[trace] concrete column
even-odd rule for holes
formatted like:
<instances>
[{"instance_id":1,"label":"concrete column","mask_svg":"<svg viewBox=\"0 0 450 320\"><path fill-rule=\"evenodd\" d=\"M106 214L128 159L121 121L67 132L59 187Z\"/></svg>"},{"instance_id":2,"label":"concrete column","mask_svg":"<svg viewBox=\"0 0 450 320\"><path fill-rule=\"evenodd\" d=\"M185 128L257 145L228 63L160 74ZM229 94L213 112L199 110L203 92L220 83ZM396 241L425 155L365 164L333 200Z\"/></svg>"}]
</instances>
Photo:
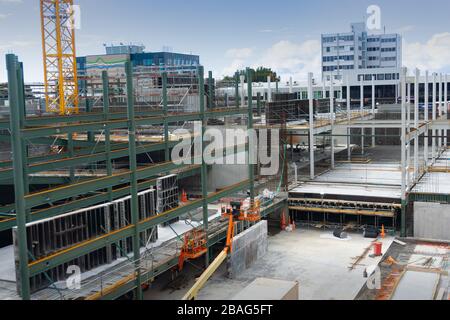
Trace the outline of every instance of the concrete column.
<instances>
[{"instance_id":1,"label":"concrete column","mask_svg":"<svg viewBox=\"0 0 450 320\"><path fill-rule=\"evenodd\" d=\"M424 122L428 123L429 118L429 73L430 72L426 71L425 75L425 79L424 100ZM429 153L429 130L427 130L425 134L424 143L424 155L425 167L429 166L428 165ZM428 124L427 125L427 129L428 128Z\"/></svg>"},{"instance_id":2,"label":"concrete column","mask_svg":"<svg viewBox=\"0 0 450 320\"><path fill-rule=\"evenodd\" d=\"M272 102L272 93L271 80L271 76L269 76L267 77L268 91L268 98L267 100L269 103Z\"/></svg>"},{"instance_id":3,"label":"concrete column","mask_svg":"<svg viewBox=\"0 0 450 320\"><path fill-rule=\"evenodd\" d=\"M333 132L334 128L335 118L334 112L335 114L334 107L334 93L333 80L331 80L330 83L330 109L331 129L331 168L334 169L335 167L335 148Z\"/></svg>"},{"instance_id":4,"label":"concrete column","mask_svg":"<svg viewBox=\"0 0 450 320\"><path fill-rule=\"evenodd\" d=\"M444 75L444 101L443 110L442 110L444 114L446 119L447 119L448 105L448 91L447 84L448 82L447 75ZM447 138L448 134L448 130L445 130L444 133L444 148L447 149L448 143Z\"/></svg>"},{"instance_id":5,"label":"concrete column","mask_svg":"<svg viewBox=\"0 0 450 320\"><path fill-rule=\"evenodd\" d=\"M402 232L402 236L405 236L406 232L406 194L407 190L406 179L407 166L406 159L406 79L407 69L402 67L401 82L400 88L401 94L401 118L402 122L401 133L401 189L402 211L401 220Z\"/></svg>"},{"instance_id":6,"label":"concrete column","mask_svg":"<svg viewBox=\"0 0 450 320\"><path fill-rule=\"evenodd\" d=\"M419 126L419 92L420 74L420 70L416 68L415 73L414 98L414 128L417 130ZM414 140L414 178L416 182L419 177L419 138L417 135Z\"/></svg>"},{"instance_id":7,"label":"concrete column","mask_svg":"<svg viewBox=\"0 0 450 320\"><path fill-rule=\"evenodd\" d=\"M347 99L347 115L348 125L350 125L351 119L351 90L349 81L349 77L347 75L346 79ZM347 132L347 143L348 157L348 161L351 161L351 156L350 141L351 143L350 134L351 131L348 127Z\"/></svg>"},{"instance_id":8,"label":"concrete column","mask_svg":"<svg viewBox=\"0 0 450 320\"><path fill-rule=\"evenodd\" d=\"M309 134L310 168L310 177L312 181L315 177L315 163L314 149L315 145L314 128L314 112L313 107L314 109L313 90L313 74L309 72L308 77L308 88L309 110Z\"/></svg>"},{"instance_id":9,"label":"concrete column","mask_svg":"<svg viewBox=\"0 0 450 320\"><path fill-rule=\"evenodd\" d=\"M435 122L437 118L436 111L436 98L437 100L436 93L436 88L437 74L433 72L433 82L432 89L433 87L432 98L432 121ZM433 129L432 132L433 137L432 138L432 164L434 164L436 159L436 142L437 130Z\"/></svg>"},{"instance_id":10,"label":"concrete column","mask_svg":"<svg viewBox=\"0 0 450 320\"><path fill-rule=\"evenodd\" d=\"M376 97L375 90L375 76L372 76L372 113L373 121L375 121L375 111L376 103L375 101ZM376 143L375 134L375 127L372 127L372 147L375 147Z\"/></svg>"},{"instance_id":11,"label":"concrete column","mask_svg":"<svg viewBox=\"0 0 450 320\"><path fill-rule=\"evenodd\" d=\"M246 107L245 98L245 92L246 94L245 85L245 75L241 75L240 77L241 89L241 108L245 108Z\"/></svg>"},{"instance_id":12,"label":"concrete column","mask_svg":"<svg viewBox=\"0 0 450 320\"><path fill-rule=\"evenodd\" d=\"M360 84L360 116L362 117L364 110L364 80L362 77ZM361 154L364 155L364 146L365 142L364 135L364 128L361 128Z\"/></svg>"},{"instance_id":13,"label":"concrete column","mask_svg":"<svg viewBox=\"0 0 450 320\"><path fill-rule=\"evenodd\" d=\"M293 93L293 81L292 77L290 77L289 84L289 93Z\"/></svg>"},{"instance_id":14,"label":"concrete column","mask_svg":"<svg viewBox=\"0 0 450 320\"><path fill-rule=\"evenodd\" d=\"M407 112L406 116L407 120L407 133L409 134L411 131L411 84L408 80L407 85L407 92L406 96L407 102ZM407 174L406 172L407 180L407 185L409 189L409 187L411 179L410 171L411 159L411 141L409 140L410 141L406 141L407 147L407 155L406 153L407 159Z\"/></svg>"},{"instance_id":15,"label":"concrete column","mask_svg":"<svg viewBox=\"0 0 450 320\"><path fill-rule=\"evenodd\" d=\"M443 79L442 74L439 75L438 90L439 97L438 100L438 106L439 118L441 118L443 114L442 102L442 96L443 92L442 89L442 85ZM443 131L439 129L438 151L439 153L443 146Z\"/></svg>"},{"instance_id":16,"label":"concrete column","mask_svg":"<svg viewBox=\"0 0 450 320\"><path fill-rule=\"evenodd\" d=\"M326 99L326 89L325 78L323 78L322 83L322 95L323 99Z\"/></svg>"}]
</instances>

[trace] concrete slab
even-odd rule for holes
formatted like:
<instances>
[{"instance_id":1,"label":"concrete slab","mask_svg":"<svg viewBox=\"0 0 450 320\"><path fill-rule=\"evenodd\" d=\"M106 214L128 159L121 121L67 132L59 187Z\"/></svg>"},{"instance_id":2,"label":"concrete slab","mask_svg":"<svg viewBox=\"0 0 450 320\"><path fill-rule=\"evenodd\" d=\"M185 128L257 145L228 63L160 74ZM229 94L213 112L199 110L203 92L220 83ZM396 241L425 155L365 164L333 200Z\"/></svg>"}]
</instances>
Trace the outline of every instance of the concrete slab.
<instances>
[{"instance_id":1,"label":"concrete slab","mask_svg":"<svg viewBox=\"0 0 450 320\"><path fill-rule=\"evenodd\" d=\"M396 290L393 295L391 300L434 300L435 292L439 279L439 274L435 273L420 272L412 271L407 271L404 275L399 284Z\"/></svg>"},{"instance_id":2,"label":"concrete slab","mask_svg":"<svg viewBox=\"0 0 450 320\"><path fill-rule=\"evenodd\" d=\"M302 229L298 229L291 233L282 232L275 236L269 238L269 249L267 255L241 274L235 280L229 280L226 276L226 272L217 272L199 294L199 299L228 300L257 278L262 277L291 281L298 281L300 285L300 300L353 300L367 280L363 277L364 269L371 265L377 265L382 258L371 258L367 256L361 260L354 270L349 271L349 267L357 256L361 256L365 249L372 245L372 240L363 238L362 234L350 233L351 240L347 241L324 237L322 231ZM385 251L389 248L394 238L387 238L382 240Z\"/></svg>"},{"instance_id":3,"label":"concrete slab","mask_svg":"<svg viewBox=\"0 0 450 320\"><path fill-rule=\"evenodd\" d=\"M263 278L258 278L244 289L235 296L234 296L233 300L242 300L246 301L251 300L255 301L278 300L289 300L293 301L298 300L299 296L299 283L294 281L286 281L273 279Z\"/></svg>"}]
</instances>

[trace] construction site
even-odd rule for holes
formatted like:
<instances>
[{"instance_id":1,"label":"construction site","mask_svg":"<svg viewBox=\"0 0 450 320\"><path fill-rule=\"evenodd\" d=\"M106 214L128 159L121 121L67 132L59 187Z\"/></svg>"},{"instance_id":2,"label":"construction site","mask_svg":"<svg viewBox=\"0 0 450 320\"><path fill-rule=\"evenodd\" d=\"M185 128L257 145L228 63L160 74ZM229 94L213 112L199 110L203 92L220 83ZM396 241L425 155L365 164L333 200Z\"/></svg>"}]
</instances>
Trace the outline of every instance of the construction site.
<instances>
[{"instance_id":1,"label":"construction site","mask_svg":"<svg viewBox=\"0 0 450 320\"><path fill-rule=\"evenodd\" d=\"M256 82L254 69L237 70L231 81L224 82L201 65L197 56L163 57L180 63L138 63L145 54L140 46L112 46L106 55L77 57L72 0L40 0L44 73L42 85L24 83L27 66L13 52L1 58L7 67L7 83L0 84L0 300L450 300L450 173L448 76L431 70L399 68L382 86L370 70L356 82L345 76L329 82L318 74L306 74L307 81L283 81L269 77L266 82Z\"/></svg>"}]
</instances>

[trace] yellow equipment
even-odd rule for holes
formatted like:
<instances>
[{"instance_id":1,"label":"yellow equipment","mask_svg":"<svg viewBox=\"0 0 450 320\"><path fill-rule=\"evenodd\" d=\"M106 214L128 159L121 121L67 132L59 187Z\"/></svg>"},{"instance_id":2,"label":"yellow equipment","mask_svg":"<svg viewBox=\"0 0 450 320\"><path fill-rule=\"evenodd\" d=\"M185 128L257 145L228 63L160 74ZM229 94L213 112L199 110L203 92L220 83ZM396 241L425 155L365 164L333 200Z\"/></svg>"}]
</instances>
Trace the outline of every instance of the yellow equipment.
<instances>
[{"instance_id":1,"label":"yellow equipment","mask_svg":"<svg viewBox=\"0 0 450 320\"><path fill-rule=\"evenodd\" d=\"M228 218L228 228L225 248L222 251L197 280L193 287L186 293L182 300L195 300L199 292L215 272L226 259L231 252L232 254L232 245L234 234L234 226L235 218L240 221L256 222L261 219L259 205L258 201L257 204L252 206L253 207L246 212L241 210L239 205L232 203L232 208L222 208L223 217Z\"/></svg>"},{"instance_id":2,"label":"yellow equipment","mask_svg":"<svg viewBox=\"0 0 450 320\"><path fill-rule=\"evenodd\" d=\"M79 111L78 85L75 42L75 13L73 5L73 0L40 0L41 25L43 56L46 105L46 111L50 113L58 113L61 115L77 114Z\"/></svg>"}]
</instances>

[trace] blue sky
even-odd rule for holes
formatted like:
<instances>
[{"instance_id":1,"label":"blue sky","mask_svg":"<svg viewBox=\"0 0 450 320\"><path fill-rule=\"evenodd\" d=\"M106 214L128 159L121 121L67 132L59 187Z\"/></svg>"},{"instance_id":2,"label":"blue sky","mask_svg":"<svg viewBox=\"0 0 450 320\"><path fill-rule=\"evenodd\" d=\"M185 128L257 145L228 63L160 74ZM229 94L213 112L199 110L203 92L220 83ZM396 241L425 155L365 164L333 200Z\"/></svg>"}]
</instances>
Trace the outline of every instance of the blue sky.
<instances>
[{"instance_id":1,"label":"blue sky","mask_svg":"<svg viewBox=\"0 0 450 320\"><path fill-rule=\"evenodd\" d=\"M239 67L264 65L275 68L284 77L292 75L297 79L305 77L308 71L320 73L320 37L322 33L347 31L351 22L366 20L366 8L373 3L382 8L382 22L388 32L398 32L404 36L404 63L408 66L450 73L450 25L448 21L450 2L439 0L418 1L414 0L339 0L281 0L277 1L223 0L74 0L81 8L81 29L77 31L77 55L99 54L103 52L103 43L134 42L144 43L148 51L159 50L164 46L172 47L174 51L199 54L203 65L218 77L231 72ZM4 54L11 52L18 54L25 65L25 81L42 81L42 58L39 11L39 0L0 0L0 82L5 80Z\"/></svg>"}]
</instances>

